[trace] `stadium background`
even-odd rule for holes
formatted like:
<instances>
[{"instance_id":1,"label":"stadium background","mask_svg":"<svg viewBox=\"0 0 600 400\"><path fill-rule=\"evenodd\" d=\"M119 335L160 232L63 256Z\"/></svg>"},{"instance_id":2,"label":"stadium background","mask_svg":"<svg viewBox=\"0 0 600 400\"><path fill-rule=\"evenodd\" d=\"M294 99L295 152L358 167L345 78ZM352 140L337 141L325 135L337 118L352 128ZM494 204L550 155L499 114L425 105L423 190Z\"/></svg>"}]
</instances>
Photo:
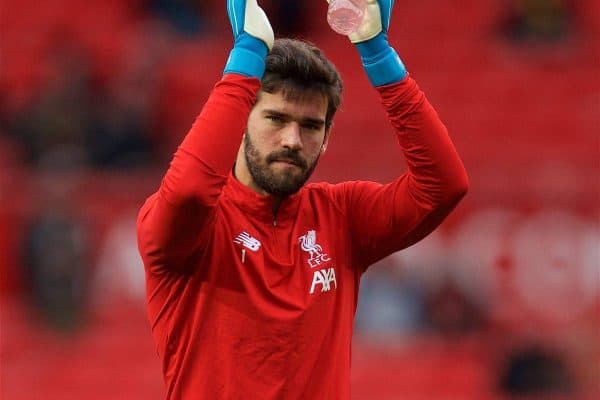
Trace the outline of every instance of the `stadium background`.
<instances>
[{"instance_id":1,"label":"stadium background","mask_svg":"<svg viewBox=\"0 0 600 400\"><path fill-rule=\"evenodd\" d=\"M471 192L441 229L417 246L386 259L367 273L363 282L353 353L353 399L588 399L600 397L599 193L600 65L600 2L593 0L422 0L397 2L391 30L393 44L446 123L471 176ZM145 197L156 188L172 154L221 73L231 43L223 1L103 0L4 0L0 6L0 399L161 399L164 387L145 314L143 273L134 238L135 214ZM325 25L325 1L272 1L259 2L267 9L277 34L301 36L317 43L338 66L346 82L345 100L335 123L331 144L316 173L315 180L366 179L388 181L402 171L393 135L350 45Z\"/></svg>"}]
</instances>

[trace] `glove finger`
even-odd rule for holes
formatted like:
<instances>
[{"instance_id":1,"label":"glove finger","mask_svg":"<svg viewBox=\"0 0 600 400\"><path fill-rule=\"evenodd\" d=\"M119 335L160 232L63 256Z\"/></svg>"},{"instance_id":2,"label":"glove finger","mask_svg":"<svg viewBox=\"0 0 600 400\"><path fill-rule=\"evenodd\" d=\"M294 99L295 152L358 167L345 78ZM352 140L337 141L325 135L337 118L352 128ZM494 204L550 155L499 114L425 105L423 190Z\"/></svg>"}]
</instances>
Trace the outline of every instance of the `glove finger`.
<instances>
[{"instance_id":1,"label":"glove finger","mask_svg":"<svg viewBox=\"0 0 600 400\"><path fill-rule=\"evenodd\" d=\"M267 16L262 8L258 5L257 0L246 0L246 7L244 21L244 31L253 36L263 41L269 49L272 48L274 40L274 33Z\"/></svg>"},{"instance_id":2,"label":"glove finger","mask_svg":"<svg viewBox=\"0 0 600 400\"><path fill-rule=\"evenodd\" d=\"M395 0L376 0L379 5L381 16L382 27L384 32L388 31L390 23L392 11L394 4Z\"/></svg>"},{"instance_id":3,"label":"glove finger","mask_svg":"<svg viewBox=\"0 0 600 400\"><path fill-rule=\"evenodd\" d=\"M244 21L246 5L246 0L227 0L227 11L229 19L231 25L234 38L237 38L244 30Z\"/></svg>"}]
</instances>

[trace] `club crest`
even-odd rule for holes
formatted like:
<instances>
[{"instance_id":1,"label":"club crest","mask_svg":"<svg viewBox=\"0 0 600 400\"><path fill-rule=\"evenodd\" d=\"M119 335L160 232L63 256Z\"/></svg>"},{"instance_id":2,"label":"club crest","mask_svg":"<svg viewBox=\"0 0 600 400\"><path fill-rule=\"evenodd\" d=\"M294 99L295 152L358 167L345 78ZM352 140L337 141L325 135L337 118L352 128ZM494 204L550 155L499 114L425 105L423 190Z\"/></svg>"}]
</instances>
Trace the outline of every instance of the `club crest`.
<instances>
[{"instance_id":1,"label":"club crest","mask_svg":"<svg viewBox=\"0 0 600 400\"><path fill-rule=\"evenodd\" d=\"M311 269L321 265L326 262L332 259L324 252L322 247L316 242L316 234L315 230L310 230L304 235L299 237L300 246L303 251L309 253L309 257L307 261Z\"/></svg>"}]
</instances>

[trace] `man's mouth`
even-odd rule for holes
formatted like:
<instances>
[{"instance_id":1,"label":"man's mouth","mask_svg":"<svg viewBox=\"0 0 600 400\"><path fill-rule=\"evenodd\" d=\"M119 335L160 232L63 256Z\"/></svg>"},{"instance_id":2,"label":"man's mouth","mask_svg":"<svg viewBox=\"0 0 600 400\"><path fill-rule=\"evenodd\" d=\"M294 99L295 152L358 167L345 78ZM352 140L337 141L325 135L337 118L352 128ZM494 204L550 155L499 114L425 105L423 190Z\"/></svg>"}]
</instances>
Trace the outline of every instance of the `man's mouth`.
<instances>
[{"instance_id":1,"label":"man's mouth","mask_svg":"<svg viewBox=\"0 0 600 400\"><path fill-rule=\"evenodd\" d=\"M268 158L267 156L267 161L269 164L276 163L283 165L291 165L299 168L304 171L307 167L306 162L298 155L294 153L290 152L283 152L283 151L278 154L271 154Z\"/></svg>"},{"instance_id":2,"label":"man's mouth","mask_svg":"<svg viewBox=\"0 0 600 400\"><path fill-rule=\"evenodd\" d=\"M300 168L302 168L303 167L296 162L296 161L288 159L277 159L270 162L273 163L282 164L294 166Z\"/></svg>"},{"instance_id":3,"label":"man's mouth","mask_svg":"<svg viewBox=\"0 0 600 400\"><path fill-rule=\"evenodd\" d=\"M297 165L299 164L295 161L291 159L277 159L273 161L276 162L278 162L291 164L293 165Z\"/></svg>"}]
</instances>

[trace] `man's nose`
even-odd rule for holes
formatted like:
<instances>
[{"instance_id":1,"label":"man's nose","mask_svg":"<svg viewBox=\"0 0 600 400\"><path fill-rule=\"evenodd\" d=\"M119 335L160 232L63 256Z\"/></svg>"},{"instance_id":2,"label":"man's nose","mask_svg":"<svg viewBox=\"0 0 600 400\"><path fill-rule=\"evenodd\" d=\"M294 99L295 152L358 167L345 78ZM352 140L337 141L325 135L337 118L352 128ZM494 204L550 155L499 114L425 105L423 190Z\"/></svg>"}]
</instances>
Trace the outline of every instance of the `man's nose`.
<instances>
[{"instance_id":1,"label":"man's nose","mask_svg":"<svg viewBox=\"0 0 600 400\"><path fill-rule=\"evenodd\" d=\"M302 148L301 127L297 122L291 121L293 122L289 122L281 134L281 143L283 147L288 148L294 150L298 150Z\"/></svg>"}]
</instances>

